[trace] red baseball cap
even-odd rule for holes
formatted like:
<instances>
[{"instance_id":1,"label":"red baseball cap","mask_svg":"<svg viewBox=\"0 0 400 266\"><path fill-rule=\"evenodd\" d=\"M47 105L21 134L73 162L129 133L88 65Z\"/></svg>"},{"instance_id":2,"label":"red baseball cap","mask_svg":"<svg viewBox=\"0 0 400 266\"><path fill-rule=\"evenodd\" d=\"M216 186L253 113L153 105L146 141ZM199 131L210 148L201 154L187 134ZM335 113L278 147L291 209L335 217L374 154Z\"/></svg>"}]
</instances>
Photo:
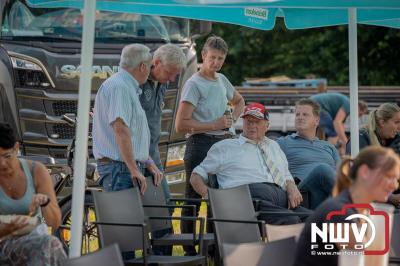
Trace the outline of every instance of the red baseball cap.
<instances>
[{"instance_id":1,"label":"red baseball cap","mask_svg":"<svg viewBox=\"0 0 400 266\"><path fill-rule=\"evenodd\" d=\"M246 106L242 115L240 116L243 118L249 115L254 117L258 119L262 119L269 120L269 114L264 105L263 105L259 103L251 103Z\"/></svg>"}]
</instances>

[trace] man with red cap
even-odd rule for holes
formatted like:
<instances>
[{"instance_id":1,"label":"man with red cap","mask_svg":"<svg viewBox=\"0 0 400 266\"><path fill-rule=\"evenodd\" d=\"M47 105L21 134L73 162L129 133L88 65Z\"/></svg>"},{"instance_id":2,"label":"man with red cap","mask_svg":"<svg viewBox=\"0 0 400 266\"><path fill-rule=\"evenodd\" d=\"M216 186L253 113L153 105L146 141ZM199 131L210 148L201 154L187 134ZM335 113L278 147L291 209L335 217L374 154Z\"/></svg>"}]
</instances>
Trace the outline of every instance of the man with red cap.
<instances>
[{"instance_id":1,"label":"man with red cap","mask_svg":"<svg viewBox=\"0 0 400 266\"><path fill-rule=\"evenodd\" d=\"M269 125L269 117L268 112L263 105L256 103L247 105L242 116L243 120L243 133L236 139L229 139L218 142L212 146L203 162L193 170L190 181L195 191L203 197L207 198L207 188L208 174L215 174L219 185L221 189L235 187L248 184L252 198L260 200L260 205L261 211L280 211L289 209L294 212L300 211L304 213L308 210L298 205L302 202L302 197L288 169L288 163L284 153L276 142L270 139L265 136ZM270 224L291 224L301 222L300 217L295 215L277 215L271 216L265 215L260 217Z\"/></svg>"}]
</instances>

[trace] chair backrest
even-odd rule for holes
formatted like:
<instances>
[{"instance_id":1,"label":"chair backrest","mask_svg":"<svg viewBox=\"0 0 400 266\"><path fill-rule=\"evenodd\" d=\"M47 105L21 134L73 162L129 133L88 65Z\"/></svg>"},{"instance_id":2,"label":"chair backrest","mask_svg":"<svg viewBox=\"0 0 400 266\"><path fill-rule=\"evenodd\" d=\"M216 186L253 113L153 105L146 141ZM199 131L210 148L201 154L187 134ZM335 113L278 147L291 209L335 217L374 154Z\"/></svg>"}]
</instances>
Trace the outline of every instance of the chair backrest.
<instances>
[{"instance_id":1,"label":"chair backrest","mask_svg":"<svg viewBox=\"0 0 400 266\"><path fill-rule=\"evenodd\" d=\"M96 218L97 222L129 224L143 224L145 221L142 203L139 191L137 187L134 188L112 192L108 192L92 191L95 206ZM106 246L117 242L122 252L131 251L139 249L143 249L143 236L141 227L116 226L106 225L98 225L98 232L101 246ZM148 234L144 234L146 238L144 242L148 241Z\"/></svg>"},{"instance_id":2,"label":"chair backrest","mask_svg":"<svg viewBox=\"0 0 400 266\"><path fill-rule=\"evenodd\" d=\"M393 220L391 237L390 242L390 255L388 255L392 258L399 258L400 260L400 213L397 209L396 212L393 213Z\"/></svg>"},{"instance_id":3,"label":"chair backrest","mask_svg":"<svg viewBox=\"0 0 400 266\"><path fill-rule=\"evenodd\" d=\"M120 250L117 244L114 244L103 248L95 252L76 258L68 259L63 261L62 265L65 266L107 266L111 265L118 266L122 266L124 265Z\"/></svg>"},{"instance_id":4,"label":"chair backrest","mask_svg":"<svg viewBox=\"0 0 400 266\"><path fill-rule=\"evenodd\" d=\"M223 248L225 256L223 258L225 266L240 266L244 265L249 266L290 266L294 264L295 260L296 243L294 238L289 238L267 243L255 243L233 244L223 244Z\"/></svg>"},{"instance_id":5,"label":"chair backrest","mask_svg":"<svg viewBox=\"0 0 400 266\"><path fill-rule=\"evenodd\" d=\"M166 206L165 195L161 185L157 186L154 185L153 178L152 176L147 176L147 187L145 192L142 197L142 201L144 205L159 205ZM144 212L147 217L157 216L161 216L165 217L170 216L169 209L165 208L149 207L145 207ZM152 231L160 230L168 228L172 228L172 223L168 220L162 220L150 219L149 222Z\"/></svg>"},{"instance_id":6,"label":"chair backrest","mask_svg":"<svg viewBox=\"0 0 400 266\"><path fill-rule=\"evenodd\" d=\"M213 218L218 219L243 220L248 221L257 221L249 189L247 185L228 189L213 189L209 188L208 192L211 210ZM235 223L221 222L214 222L214 227L220 253L223 256L222 244L225 243L235 244L253 242L261 242L261 237L258 224Z\"/></svg>"},{"instance_id":7,"label":"chair backrest","mask_svg":"<svg viewBox=\"0 0 400 266\"><path fill-rule=\"evenodd\" d=\"M294 237L297 241L304 227L304 223L298 223L300 224L282 225L265 224L267 241L269 242L283 239L293 237Z\"/></svg>"}]
</instances>

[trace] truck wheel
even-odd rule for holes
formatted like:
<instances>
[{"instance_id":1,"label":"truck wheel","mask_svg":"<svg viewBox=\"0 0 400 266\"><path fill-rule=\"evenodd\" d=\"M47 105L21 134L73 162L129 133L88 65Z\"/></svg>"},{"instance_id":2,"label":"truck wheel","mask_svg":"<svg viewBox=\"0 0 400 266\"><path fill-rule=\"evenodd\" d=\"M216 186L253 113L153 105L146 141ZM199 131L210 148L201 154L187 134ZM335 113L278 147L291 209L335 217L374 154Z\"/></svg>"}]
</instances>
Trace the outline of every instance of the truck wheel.
<instances>
[{"instance_id":1,"label":"truck wheel","mask_svg":"<svg viewBox=\"0 0 400 266\"><path fill-rule=\"evenodd\" d=\"M93 199L91 194L86 194L85 197L84 208L82 240L82 255L99 249L98 235L96 225L92 222L96 221L94 207ZM69 251L69 247L71 236L70 230L71 222L72 198L60 206L62 216L61 225L57 230L53 230L53 235L59 238L63 245L67 253Z\"/></svg>"}]
</instances>

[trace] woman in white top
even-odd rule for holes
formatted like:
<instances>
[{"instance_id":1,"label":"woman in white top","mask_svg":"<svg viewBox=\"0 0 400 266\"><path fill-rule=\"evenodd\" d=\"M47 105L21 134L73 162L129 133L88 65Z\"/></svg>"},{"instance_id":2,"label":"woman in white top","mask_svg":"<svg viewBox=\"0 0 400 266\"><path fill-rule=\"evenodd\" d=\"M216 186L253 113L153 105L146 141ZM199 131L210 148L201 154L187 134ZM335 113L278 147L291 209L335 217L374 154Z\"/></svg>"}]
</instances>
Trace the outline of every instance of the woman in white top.
<instances>
[{"instance_id":1,"label":"woman in white top","mask_svg":"<svg viewBox=\"0 0 400 266\"><path fill-rule=\"evenodd\" d=\"M231 137L232 133L228 130L240 115L242 113L245 103L243 98L234 88L227 78L223 74L218 73L223 65L228 51L228 46L222 38L215 36L211 36L207 40L202 50L202 55L203 63L199 71L196 73L185 83L177 114L175 125L176 131L187 133L189 136L186 143L186 149L184 158L186 174L186 197L191 198L201 198L191 187L189 180L193 169L202 162L211 146L218 141ZM190 232L193 228L191 222L182 223L182 232ZM193 255L196 251L192 248L184 247L187 255ZM225 114L229 104L233 109L232 114ZM190 210L184 209L182 215L190 216Z\"/></svg>"}]
</instances>

